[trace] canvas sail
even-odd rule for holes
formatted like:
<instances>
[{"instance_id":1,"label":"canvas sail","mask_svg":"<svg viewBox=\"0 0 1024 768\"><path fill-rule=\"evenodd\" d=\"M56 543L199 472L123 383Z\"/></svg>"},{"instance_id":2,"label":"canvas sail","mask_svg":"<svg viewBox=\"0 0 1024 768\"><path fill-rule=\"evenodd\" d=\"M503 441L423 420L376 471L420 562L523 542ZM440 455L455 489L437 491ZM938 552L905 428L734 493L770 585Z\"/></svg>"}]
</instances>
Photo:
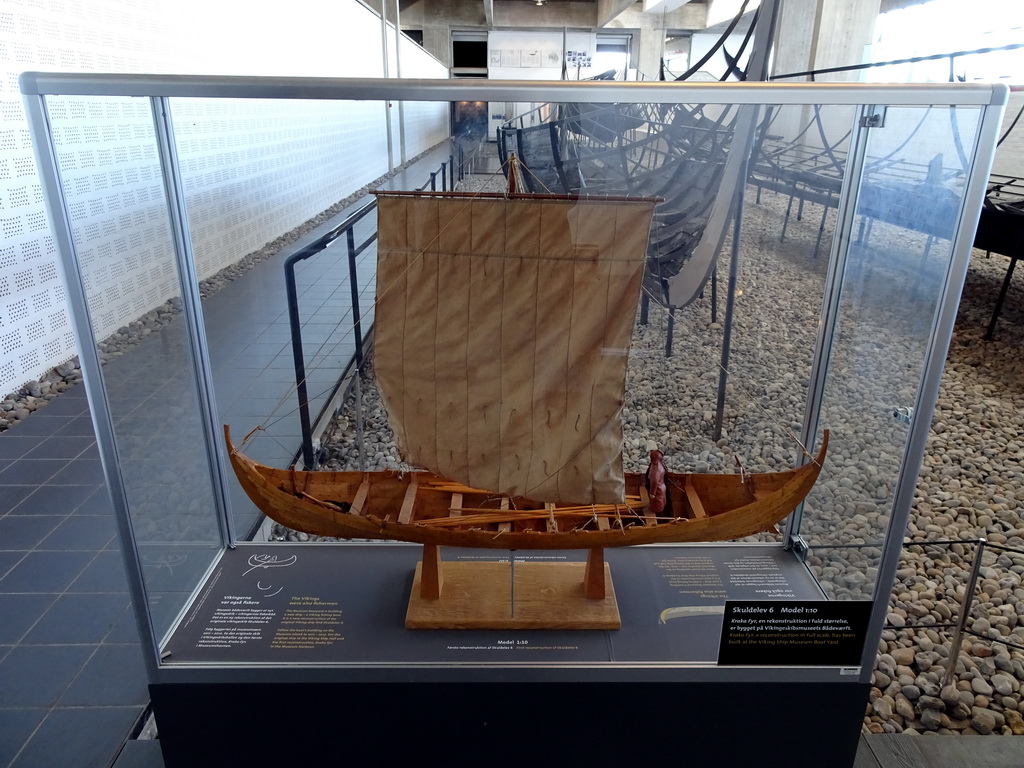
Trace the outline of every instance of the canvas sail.
<instances>
[{"instance_id":1,"label":"canvas sail","mask_svg":"<svg viewBox=\"0 0 1024 768\"><path fill-rule=\"evenodd\" d=\"M634 323L652 214L657 200L594 199L378 193L378 265L374 347L376 378L403 460L472 487L549 502L616 503L624 498L621 417L629 345Z\"/></svg>"}]
</instances>

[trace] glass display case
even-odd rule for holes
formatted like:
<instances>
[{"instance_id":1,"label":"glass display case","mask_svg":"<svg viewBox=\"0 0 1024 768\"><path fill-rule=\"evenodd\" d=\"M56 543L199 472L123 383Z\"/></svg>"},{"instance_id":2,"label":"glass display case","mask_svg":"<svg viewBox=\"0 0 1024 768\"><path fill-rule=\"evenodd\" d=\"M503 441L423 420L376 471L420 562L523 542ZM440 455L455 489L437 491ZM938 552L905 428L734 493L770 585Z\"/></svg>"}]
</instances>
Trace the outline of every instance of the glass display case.
<instances>
[{"instance_id":1,"label":"glass display case","mask_svg":"<svg viewBox=\"0 0 1024 768\"><path fill-rule=\"evenodd\" d=\"M374 744L401 728L397 754L451 747L454 709L460 751L656 759L682 737L707 742L728 710L756 712L749 739L714 747L736 759L791 751L785 732L830 765L851 761L1006 94L1005 87L428 81L27 75L22 82L80 345L82 366L142 633L156 716L168 765L186 765L198 754L282 759L333 743L341 717L351 745ZM625 501L543 492L537 480L507 480L532 455L576 472L584 449L588 466L624 471ZM544 104L530 120L506 122L490 140L447 144L451 102ZM330 208L354 188L389 173L387 157L423 156L385 184L399 194ZM304 731L301 744L219 736L269 722ZM253 258L268 241L326 209L302 239ZM520 493L481 485L480 453L503 460L495 475ZM401 154L381 145L397 105L402 107ZM282 262L296 253L294 300L288 306ZM426 466L459 482L435 486L412 466ZM299 418L296 387L320 419ZM589 454L612 432L612 459ZM640 730L632 721L646 711L662 726ZM811 472L807 487L791 498L782 492ZM651 209L637 220L627 209L643 198ZM73 145L97 141L90 164ZM517 189L508 196L508 168L517 167ZM608 736L608 718L630 724ZM563 407L581 389L587 404Z\"/></svg>"}]
</instances>

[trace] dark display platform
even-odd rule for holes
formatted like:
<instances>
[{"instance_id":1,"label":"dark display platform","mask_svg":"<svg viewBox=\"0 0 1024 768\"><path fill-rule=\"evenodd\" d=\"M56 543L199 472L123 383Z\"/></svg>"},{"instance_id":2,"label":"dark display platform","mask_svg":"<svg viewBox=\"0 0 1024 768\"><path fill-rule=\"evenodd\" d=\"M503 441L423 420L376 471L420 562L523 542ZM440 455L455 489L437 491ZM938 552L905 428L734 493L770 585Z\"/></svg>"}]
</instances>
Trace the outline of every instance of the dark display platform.
<instances>
[{"instance_id":1,"label":"dark display platform","mask_svg":"<svg viewBox=\"0 0 1024 768\"><path fill-rule=\"evenodd\" d=\"M857 683L762 684L674 683L503 683L400 683L153 685L151 691L166 768L196 768L200 766L303 766L369 765L512 766L606 766L628 768L663 765L741 767L850 768L854 763L869 685Z\"/></svg>"},{"instance_id":2,"label":"dark display platform","mask_svg":"<svg viewBox=\"0 0 1024 768\"><path fill-rule=\"evenodd\" d=\"M150 686L167 768L243 764L316 766L383 759L388 765L427 758L445 765L652 765L665 761L714 760L714 765L853 765L868 686L832 670L831 682L750 681L740 667L716 668L727 601L771 601L771 606L828 606L805 567L779 547L746 545L655 546L606 551L622 618L621 630L561 631L405 630L405 612L420 547L405 545L248 545L224 552L163 650L167 670L180 673L181 681ZM481 561L509 557L502 551L443 550L444 560ZM583 561L586 552L519 553L515 561ZM682 681L677 673L689 664L723 676L721 681Z\"/></svg>"},{"instance_id":3,"label":"dark display platform","mask_svg":"<svg viewBox=\"0 0 1024 768\"><path fill-rule=\"evenodd\" d=\"M822 600L822 596L804 566L778 547L703 546L699 547L637 547L606 551L622 621L620 630L406 630L404 620L414 570L422 552L419 546L386 544L308 545L245 545L226 551L164 648L164 664L217 663L284 664L438 663L457 664L476 662L507 664L602 662L624 663L661 661L714 663L718 656L725 600ZM585 551L515 552L516 563L584 561ZM445 561L509 560L507 551L442 550Z\"/></svg>"}]
</instances>

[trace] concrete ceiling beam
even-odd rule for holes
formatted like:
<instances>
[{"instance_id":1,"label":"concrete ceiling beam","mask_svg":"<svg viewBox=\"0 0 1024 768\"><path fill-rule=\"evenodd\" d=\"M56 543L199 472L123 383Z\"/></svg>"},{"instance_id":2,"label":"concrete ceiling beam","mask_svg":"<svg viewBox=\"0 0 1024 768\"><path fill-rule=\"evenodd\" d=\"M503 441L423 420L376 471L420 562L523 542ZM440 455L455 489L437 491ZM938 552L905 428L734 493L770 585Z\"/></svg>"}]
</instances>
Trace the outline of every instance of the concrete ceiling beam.
<instances>
[{"instance_id":1,"label":"concrete ceiling beam","mask_svg":"<svg viewBox=\"0 0 1024 768\"><path fill-rule=\"evenodd\" d=\"M633 5L636 0L598 0L597 7L597 27L603 27Z\"/></svg>"}]
</instances>

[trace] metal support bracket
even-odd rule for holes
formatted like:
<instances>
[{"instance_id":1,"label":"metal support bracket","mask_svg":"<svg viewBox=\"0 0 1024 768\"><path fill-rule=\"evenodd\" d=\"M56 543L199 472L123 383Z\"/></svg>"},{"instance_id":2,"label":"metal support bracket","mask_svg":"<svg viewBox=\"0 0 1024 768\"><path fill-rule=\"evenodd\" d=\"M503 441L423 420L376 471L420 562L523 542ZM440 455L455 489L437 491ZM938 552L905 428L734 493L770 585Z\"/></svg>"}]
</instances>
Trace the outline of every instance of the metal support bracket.
<instances>
[{"instance_id":1,"label":"metal support bracket","mask_svg":"<svg viewBox=\"0 0 1024 768\"><path fill-rule=\"evenodd\" d=\"M886 107L875 107L870 108L871 114L862 117L860 125L864 128L880 128L885 127Z\"/></svg>"},{"instance_id":2,"label":"metal support bracket","mask_svg":"<svg viewBox=\"0 0 1024 768\"><path fill-rule=\"evenodd\" d=\"M900 406L893 409L892 415L895 420L901 423L909 425L912 421L914 413L914 408L911 406Z\"/></svg>"},{"instance_id":3,"label":"metal support bracket","mask_svg":"<svg viewBox=\"0 0 1024 768\"><path fill-rule=\"evenodd\" d=\"M786 548L791 551L800 562L805 562L809 552L809 547L805 540L798 533L790 536Z\"/></svg>"}]
</instances>

